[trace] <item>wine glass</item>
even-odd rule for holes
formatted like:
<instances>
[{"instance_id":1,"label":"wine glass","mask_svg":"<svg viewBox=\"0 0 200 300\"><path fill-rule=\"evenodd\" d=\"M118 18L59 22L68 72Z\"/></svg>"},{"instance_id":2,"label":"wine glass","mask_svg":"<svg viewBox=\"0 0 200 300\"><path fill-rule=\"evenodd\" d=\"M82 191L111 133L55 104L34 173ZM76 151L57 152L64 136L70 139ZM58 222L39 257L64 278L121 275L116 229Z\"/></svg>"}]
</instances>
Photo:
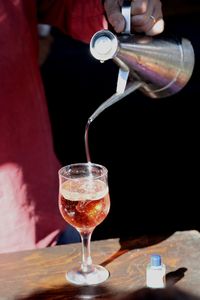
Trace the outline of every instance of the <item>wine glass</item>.
<instances>
[{"instance_id":1,"label":"wine glass","mask_svg":"<svg viewBox=\"0 0 200 300\"><path fill-rule=\"evenodd\" d=\"M110 201L108 185L108 171L104 166L90 162L86 163L77 163L65 166L60 169L58 173L59 175L59 209L61 214L65 221L69 223L74 227L75 227L80 234L82 247L82 262L80 267L72 269L66 273L66 279L70 282L77 285L95 285L104 282L109 276L108 270L99 265L93 265L90 253L90 242L92 233L96 226L102 222L106 217L110 208Z\"/></svg>"}]
</instances>

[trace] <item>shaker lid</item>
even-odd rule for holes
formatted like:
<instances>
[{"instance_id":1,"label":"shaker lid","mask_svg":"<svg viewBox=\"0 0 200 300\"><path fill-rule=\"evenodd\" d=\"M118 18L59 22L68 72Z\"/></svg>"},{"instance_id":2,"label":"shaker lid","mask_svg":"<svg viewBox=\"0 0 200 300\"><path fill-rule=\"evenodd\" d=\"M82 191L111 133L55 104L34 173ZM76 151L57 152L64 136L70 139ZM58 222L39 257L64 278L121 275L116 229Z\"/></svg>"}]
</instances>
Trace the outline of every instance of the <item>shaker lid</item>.
<instances>
[{"instance_id":1,"label":"shaker lid","mask_svg":"<svg viewBox=\"0 0 200 300\"><path fill-rule=\"evenodd\" d=\"M100 30L94 34L90 42L90 51L93 56L97 59L103 62L104 61L113 58L117 50L118 46L118 41L116 37L111 31L107 30Z\"/></svg>"}]
</instances>

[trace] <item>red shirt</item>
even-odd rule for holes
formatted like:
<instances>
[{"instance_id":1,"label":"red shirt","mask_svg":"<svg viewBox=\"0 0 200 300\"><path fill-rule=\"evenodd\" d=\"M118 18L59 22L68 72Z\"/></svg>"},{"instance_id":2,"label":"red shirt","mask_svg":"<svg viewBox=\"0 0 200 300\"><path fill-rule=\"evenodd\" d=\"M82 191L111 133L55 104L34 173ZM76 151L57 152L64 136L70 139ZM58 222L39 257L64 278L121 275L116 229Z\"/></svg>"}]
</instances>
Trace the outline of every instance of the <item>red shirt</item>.
<instances>
[{"instance_id":1,"label":"red shirt","mask_svg":"<svg viewBox=\"0 0 200 300\"><path fill-rule=\"evenodd\" d=\"M0 252L9 252L48 246L54 244L58 234L66 225L59 212L57 203L58 193L58 170L60 166L54 153L50 125L46 103L38 65L37 12L36 2L39 6L39 21L57 26L66 33L85 42L89 41L93 33L103 28L105 22L100 0L48 0L8 0L0 2L0 138Z\"/></svg>"}]
</instances>

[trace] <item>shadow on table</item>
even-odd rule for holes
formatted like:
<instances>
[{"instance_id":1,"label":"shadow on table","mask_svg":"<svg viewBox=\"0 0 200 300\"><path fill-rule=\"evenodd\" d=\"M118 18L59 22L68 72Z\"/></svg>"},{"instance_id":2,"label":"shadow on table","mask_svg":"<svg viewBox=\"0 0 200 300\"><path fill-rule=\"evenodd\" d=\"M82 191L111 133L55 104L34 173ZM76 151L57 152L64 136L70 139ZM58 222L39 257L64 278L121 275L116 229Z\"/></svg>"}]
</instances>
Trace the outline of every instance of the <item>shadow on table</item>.
<instances>
[{"instance_id":1,"label":"shadow on table","mask_svg":"<svg viewBox=\"0 0 200 300\"><path fill-rule=\"evenodd\" d=\"M135 291L124 296L120 295L115 299L118 300L166 300L199 300L200 298L174 287L170 287L170 288L157 289L143 288L139 290Z\"/></svg>"},{"instance_id":2,"label":"shadow on table","mask_svg":"<svg viewBox=\"0 0 200 300\"><path fill-rule=\"evenodd\" d=\"M59 286L53 289L49 289L44 291L40 291L40 290L28 296L23 298L22 297L15 299L18 300L25 300L42 299L46 300L46 299L50 300L53 299L57 300L58 299L65 299L69 300L74 299L99 299L97 298L106 299L110 299L116 295L117 295L117 293L110 290L103 286L104 285L98 286L75 286L68 284L67 284L63 286Z\"/></svg>"},{"instance_id":3,"label":"shadow on table","mask_svg":"<svg viewBox=\"0 0 200 300\"><path fill-rule=\"evenodd\" d=\"M169 287L176 284L176 282L177 282L182 279L185 275L185 273L187 270L187 268L183 267L180 268L174 271L170 272L166 274L166 285Z\"/></svg>"},{"instance_id":4,"label":"shadow on table","mask_svg":"<svg viewBox=\"0 0 200 300\"><path fill-rule=\"evenodd\" d=\"M174 233L168 233L170 234L161 235L157 236L153 235L152 236L148 235L149 236L144 235L144 236L132 239L126 239L120 238L119 240L120 246L119 250L118 250L107 259L103 262L101 264L102 266L106 266L107 265L116 259L120 256L126 253L131 250L143 248L159 243L166 239Z\"/></svg>"},{"instance_id":5,"label":"shadow on table","mask_svg":"<svg viewBox=\"0 0 200 300\"><path fill-rule=\"evenodd\" d=\"M68 285L64 286L61 286L54 289L49 290L45 291L39 291L31 295L24 298L16 299L17 300L25 300L42 299L46 300L57 299L102 299L107 300L111 299L122 300L183 300L200 300L200 298L181 290L174 287L169 287L161 289L156 289L144 288L134 291L125 292L108 289L103 286L89 286L81 287L75 286Z\"/></svg>"}]
</instances>

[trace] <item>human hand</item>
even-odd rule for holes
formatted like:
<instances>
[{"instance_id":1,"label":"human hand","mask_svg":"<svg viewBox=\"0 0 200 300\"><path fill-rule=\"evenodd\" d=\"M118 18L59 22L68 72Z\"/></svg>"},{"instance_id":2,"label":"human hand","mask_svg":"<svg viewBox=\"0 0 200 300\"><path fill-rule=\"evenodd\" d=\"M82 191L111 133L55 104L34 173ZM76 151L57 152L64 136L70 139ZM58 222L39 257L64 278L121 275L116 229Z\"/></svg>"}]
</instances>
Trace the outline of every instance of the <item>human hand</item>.
<instances>
[{"instance_id":1,"label":"human hand","mask_svg":"<svg viewBox=\"0 0 200 300\"><path fill-rule=\"evenodd\" d=\"M134 32L142 32L146 34L151 36L156 35L164 31L164 23L162 11L162 5L160 0L130 0L131 4L131 27ZM123 0L104 0L104 6L106 13L108 21L116 32L119 33L123 31L125 26L125 20L121 12L121 7L123 4Z\"/></svg>"}]
</instances>

